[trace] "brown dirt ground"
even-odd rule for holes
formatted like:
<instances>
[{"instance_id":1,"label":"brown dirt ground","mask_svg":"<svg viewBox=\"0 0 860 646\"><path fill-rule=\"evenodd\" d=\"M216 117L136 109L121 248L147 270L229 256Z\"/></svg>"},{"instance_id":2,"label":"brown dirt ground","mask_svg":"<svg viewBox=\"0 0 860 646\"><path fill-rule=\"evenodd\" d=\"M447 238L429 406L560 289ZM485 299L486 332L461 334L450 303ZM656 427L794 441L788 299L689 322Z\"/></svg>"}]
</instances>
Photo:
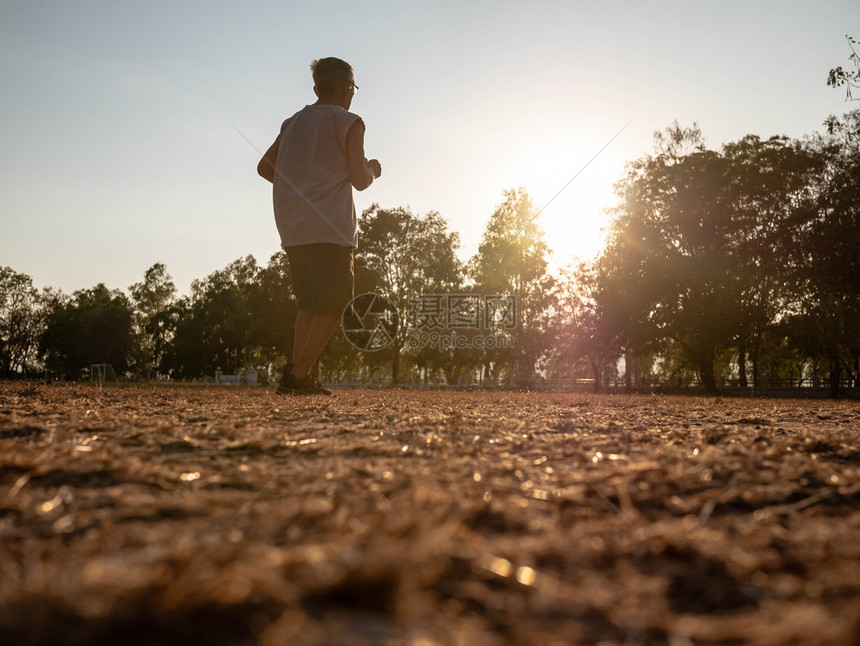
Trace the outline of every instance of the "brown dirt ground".
<instances>
[{"instance_id":1,"label":"brown dirt ground","mask_svg":"<svg viewBox=\"0 0 860 646\"><path fill-rule=\"evenodd\" d=\"M270 389L12 384L0 384L0 643L12 645L142 644L390 644L394 645L601 644L858 644L860 640L860 408L858 402L451 391L338 391L333 397L279 398Z\"/></svg>"}]
</instances>

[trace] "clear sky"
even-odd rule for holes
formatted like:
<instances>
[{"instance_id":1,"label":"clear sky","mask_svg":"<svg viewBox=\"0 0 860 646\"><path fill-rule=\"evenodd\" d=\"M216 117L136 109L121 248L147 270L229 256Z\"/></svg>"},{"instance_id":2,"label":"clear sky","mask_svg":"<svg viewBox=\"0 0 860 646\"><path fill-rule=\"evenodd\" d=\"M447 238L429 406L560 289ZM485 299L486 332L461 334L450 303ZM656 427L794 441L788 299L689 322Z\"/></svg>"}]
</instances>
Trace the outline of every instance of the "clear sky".
<instances>
[{"instance_id":1,"label":"clear sky","mask_svg":"<svg viewBox=\"0 0 860 646\"><path fill-rule=\"evenodd\" d=\"M155 262L163 262L183 293L192 281L250 253L264 265L278 248L269 185L254 173L259 154L272 142L283 119L314 100L308 63L315 58L335 55L352 63L359 90L352 107L367 123L366 151L383 163L383 178L355 198L359 212L375 201L386 207L409 205L417 214L436 209L461 236L464 259L476 251L483 228L506 188L523 185L541 207L626 123L626 129L540 216L557 265L565 264L573 252L586 259L598 250L603 207L613 204L612 183L621 177L623 164L651 151L653 133L677 119L685 126L697 120L712 148L749 134L801 137L820 129L825 118L860 106L844 103L844 92L826 87L828 69L847 62L846 32L860 37L860 3L856 0L635 1L392 1L342 2L131 0L76 1L0 0L0 263L33 277L35 285L59 287L68 293L103 282L112 288L127 289Z\"/></svg>"}]
</instances>

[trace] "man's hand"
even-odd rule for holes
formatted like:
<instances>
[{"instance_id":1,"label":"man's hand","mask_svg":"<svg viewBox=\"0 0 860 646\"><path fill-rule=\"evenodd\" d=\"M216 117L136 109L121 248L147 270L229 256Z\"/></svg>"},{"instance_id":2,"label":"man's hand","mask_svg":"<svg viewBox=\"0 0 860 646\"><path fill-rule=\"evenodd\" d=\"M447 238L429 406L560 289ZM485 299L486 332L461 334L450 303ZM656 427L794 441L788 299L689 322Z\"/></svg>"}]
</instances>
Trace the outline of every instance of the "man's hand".
<instances>
[{"instance_id":1,"label":"man's hand","mask_svg":"<svg viewBox=\"0 0 860 646\"><path fill-rule=\"evenodd\" d=\"M370 170L374 178L375 179L381 177L382 171L381 165L379 161L375 159L373 159L366 162L367 166Z\"/></svg>"},{"instance_id":2,"label":"man's hand","mask_svg":"<svg viewBox=\"0 0 860 646\"><path fill-rule=\"evenodd\" d=\"M378 160L367 160L364 151L364 138L365 126L359 117L348 131L346 139L346 152L349 165L350 179L351 185L360 192L370 186L375 179L381 176L381 166Z\"/></svg>"},{"instance_id":3,"label":"man's hand","mask_svg":"<svg viewBox=\"0 0 860 646\"><path fill-rule=\"evenodd\" d=\"M269 182L273 182L274 178L280 140L280 136L279 134L274 142L266 152L260 161L257 168L258 174Z\"/></svg>"}]
</instances>

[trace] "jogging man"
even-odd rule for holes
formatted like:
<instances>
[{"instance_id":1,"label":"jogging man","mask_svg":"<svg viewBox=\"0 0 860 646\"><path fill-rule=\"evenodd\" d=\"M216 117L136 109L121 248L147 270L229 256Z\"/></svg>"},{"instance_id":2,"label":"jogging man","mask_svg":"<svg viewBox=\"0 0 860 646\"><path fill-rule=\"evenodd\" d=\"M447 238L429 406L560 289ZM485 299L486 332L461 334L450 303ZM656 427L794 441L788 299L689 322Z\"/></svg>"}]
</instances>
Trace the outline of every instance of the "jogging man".
<instances>
[{"instance_id":1,"label":"jogging man","mask_svg":"<svg viewBox=\"0 0 860 646\"><path fill-rule=\"evenodd\" d=\"M364 150L365 125L359 116L348 111L357 88L351 65L337 58L323 58L312 62L311 67L317 100L284 121L278 136L258 164L257 172L273 184L274 214L282 245L289 259L294 289L298 303L292 359L284 369L277 393L283 394L332 394L310 375L311 368L334 333L343 310L353 297L354 281L354 250L357 245L357 225L352 189L363 190L382 174L378 160L366 160Z\"/></svg>"}]
</instances>

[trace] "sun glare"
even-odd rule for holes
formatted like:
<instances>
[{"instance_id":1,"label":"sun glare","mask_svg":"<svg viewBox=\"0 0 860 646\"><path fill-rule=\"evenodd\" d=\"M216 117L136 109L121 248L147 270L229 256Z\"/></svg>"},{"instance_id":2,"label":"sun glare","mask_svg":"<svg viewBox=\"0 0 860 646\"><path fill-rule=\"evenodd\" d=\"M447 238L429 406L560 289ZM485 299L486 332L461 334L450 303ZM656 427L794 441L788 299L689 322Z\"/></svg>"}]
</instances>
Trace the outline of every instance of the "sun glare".
<instances>
[{"instance_id":1,"label":"sun glare","mask_svg":"<svg viewBox=\"0 0 860 646\"><path fill-rule=\"evenodd\" d=\"M536 207L543 210L538 218L546 234L545 239L553 252L551 266L558 268L579 260L590 260L597 256L605 244L605 229L609 223L609 216L605 211L616 204L617 200L612 185L620 179L623 171L623 162L606 153L589 164L559 195L559 192L582 166L573 166L569 157L564 160L548 156L542 165L544 170L539 176L531 177L531 183L525 185L534 199Z\"/></svg>"}]
</instances>

